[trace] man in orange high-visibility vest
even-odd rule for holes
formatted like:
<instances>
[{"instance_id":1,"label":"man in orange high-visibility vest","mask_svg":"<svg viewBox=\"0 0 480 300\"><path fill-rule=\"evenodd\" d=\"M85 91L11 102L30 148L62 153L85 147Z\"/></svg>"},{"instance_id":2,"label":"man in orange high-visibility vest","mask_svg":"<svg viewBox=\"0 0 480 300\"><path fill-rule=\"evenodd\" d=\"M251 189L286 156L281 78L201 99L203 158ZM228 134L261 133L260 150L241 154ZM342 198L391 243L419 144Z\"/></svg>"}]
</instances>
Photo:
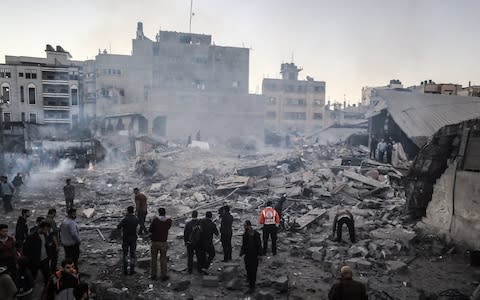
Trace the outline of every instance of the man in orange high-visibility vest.
<instances>
[{"instance_id":1,"label":"man in orange high-visibility vest","mask_svg":"<svg viewBox=\"0 0 480 300\"><path fill-rule=\"evenodd\" d=\"M272 255L276 255L277 228L280 223L280 217L277 211L272 207L272 202L267 200L266 207L261 211L259 219L259 224L263 225L263 254L266 255L269 235L271 237L272 243Z\"/></svg>"}]
</instances>

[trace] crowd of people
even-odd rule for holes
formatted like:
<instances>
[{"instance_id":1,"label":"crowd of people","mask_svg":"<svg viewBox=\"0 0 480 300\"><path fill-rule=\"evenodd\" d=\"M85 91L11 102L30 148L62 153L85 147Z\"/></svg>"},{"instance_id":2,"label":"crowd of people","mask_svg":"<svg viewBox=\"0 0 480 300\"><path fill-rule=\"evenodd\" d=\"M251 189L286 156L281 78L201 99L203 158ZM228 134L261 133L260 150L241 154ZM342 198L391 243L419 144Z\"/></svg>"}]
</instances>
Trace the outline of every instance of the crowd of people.
<instances>
[{"instance_id":1,"label":"crowd of people","mask_svg":"<svg viewBox=\"0 0 480 300\"><path fill-rule=\"evenodd\" d=\"M55 208L51 208L45 217L37 217L34 227L29 228L29 219L32 213L27 209L22 209L17 221L14 237L8 234L8 224L0 224L0 299L32 299L35 281L39 273L43 276L42 299L89 299L89 291L88 284L82 282L79 267L81 237L76 219L76 211L74 203L75 188L67 178L64 192L67 214L61 225L57 226ZM116 228L122 232L123 274L128 277L135 274L137 240L139 236L150 238L150 280L169 281L167 252L169 252L168 235L173 223L163 206L157 209L157 213L150 222L148 228L145 223L148 210L148 197L137 188L133 189L135 206L127 207L125 216ZM234 219L230 212L230 207L226 205L217 210L220 221L220 231L213 220L213 213L208 210L203 218L199 218L198 211L192 210L190 219L184 227L184 243L187 255L187 272L192 275L195 263L198 274L208 275L216 253L213 238L219 235L223 251L223 262L232 261L232 241ZM278 230L282 228L282 213L283 205L287 199L285 195L274 205L269 200L259 214L258 222L263 232L262 236L254 227L249 219L243 222L244 231L239 256L243 257L249 288L248 293L253 293L256 285L257 270L263 256L267 256L269 239L271 244L271 255L277 255ZM366 290L364 285L352 279L352 270L345 266L341 271L341 278L332 288L329 294L329 299L345 299L342 295L358 295L358 299L366 299ZM333 238L340 243L343 224L348 226L351 242L355 244L354 216L347 209L340 209L335 216L333 227ZM58 267L59 251L63 248L64 258ZM8 191L13 194L16 188L12 185ZM160 264L160 276L158 277L158 260ZM2 180L2 192L5 185Z\"/></svg>"}]
</instances>

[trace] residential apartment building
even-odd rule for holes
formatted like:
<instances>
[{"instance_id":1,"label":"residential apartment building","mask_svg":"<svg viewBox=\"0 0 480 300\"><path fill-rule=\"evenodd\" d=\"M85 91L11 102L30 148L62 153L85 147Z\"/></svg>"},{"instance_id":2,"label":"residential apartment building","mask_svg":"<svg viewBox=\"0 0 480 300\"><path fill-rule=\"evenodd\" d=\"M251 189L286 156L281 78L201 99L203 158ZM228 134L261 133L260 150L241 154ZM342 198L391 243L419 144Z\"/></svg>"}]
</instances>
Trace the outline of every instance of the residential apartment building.
<instances>
[{"instance_id":1,"label":"residential apartment building","mask_svg":"<svg viewBox=\"0 0 480 300\"><path fill-rule=\"evenodd\" d=\"M137 25L136 37L132 40L132 55L111 54L104 50L95 57L95 68L96 98L96 115L101 121L101 131L105 133L126 130L141 134L154 134L171 138L186 137L200 130L203 136L220 137L239 135L247 135L253 132L263 134L263 102L258 95L248 95L249 61L249 48L215 46L210 35L165 31L159 31L154 40L144 36L143 25L140 21Z\"/></svg>"},{"instance_id":2,"label":"residential apartment building","mask_svg":"<svg viewBox=\"0 0 480 300\"><path fill-rule=\"evenodd\" d=\"M44 125L39 127L50 132L50 136L66 132L79 124L79 119L82 87L80 79L81 71L81 62L71 61L71 54L58 45L55 50L51 45L46 45L46 58L15 56L5 56L5 64L0 64L0 83L2 95L9 100L9 105L3 106L3 119L6 123L20 121Z\"/></svg>"},{"instance_id":3,"label":"residential apartment building","mask_svg":"<svg viewBox=\"0 0 480 300\"><path fill-rule=\"evenodd\" d=\"M307 132L324 127L325 95L325 82L321 81L316 81L307 75L307 80L298 80L298 74L302 69L298 68L294 63L282 63L281 70L282 79L275 79L267 78L263 79L262 88L262 94L266 97L265 116L265 126L272 130Z\"/></svg>"},{"instance_id":4,"label":"residential apartment building","mask_svg":"<svg viewBox=\"0 0 480 300\"><path fill-rule=\"evenodd\" d=\"M420 82L422 83L418 86L413 86L408 88L415 92L423 93L428 94L432 94L453 95L458 95L462 90L462 85L458 84L446 83L442 83L438 84L431 80L427 80Z\"/></svg>"}]
</instances>

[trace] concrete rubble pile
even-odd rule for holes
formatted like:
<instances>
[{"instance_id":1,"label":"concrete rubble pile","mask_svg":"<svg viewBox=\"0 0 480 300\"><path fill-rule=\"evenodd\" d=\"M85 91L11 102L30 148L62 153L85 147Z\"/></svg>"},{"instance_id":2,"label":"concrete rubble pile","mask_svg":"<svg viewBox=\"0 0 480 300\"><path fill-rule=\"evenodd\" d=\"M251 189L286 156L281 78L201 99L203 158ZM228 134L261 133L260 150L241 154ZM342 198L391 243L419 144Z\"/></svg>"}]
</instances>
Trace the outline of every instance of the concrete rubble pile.
<instances>
[{"instance_id":1,"label":"concrete rubble pile","mask_svg":"<svg viewBox=\"0 0 480 300\"><path fill-rule=\"evenodd\" d=\"M287 199L283 212L286 228L279 233L278 255L264 258L259 269L257 299L279 299L288 296L293 299L302 299L322 297L334 281L341 266L347 264L353 267L359 279L367 283L373 299L396 299L405 294L410 299L416 299L424 292L410 281L411 264L419 256L443 257L454 250L443 242L433 238L421 240L404 213L405 197L401 182L403 174L391 166L369 160L367 151L362 147L307 145L298 149L282 152L243 155L186 148L166 148L146 154L124 167L103 167L77 175L76 182L82 189L81 206L86 210L82 230L88 237L83 261L98 270L104 270L95 277L94 289L104 299L148 299L156 296L165 299L208 299L215 297L241 297L246 289L243 261L238 258L227 264L220 262L221 248L217 240L216 249L218 254L208 276L185 276L186 256L183 241L183 227L192 210L197 209L202 218L207 210L215 213L222 205L229 204L234 220L234 257L238 256L243 230L243 222L248 219L256 224L260 210L267 200L277 201L284 194ZM175 222L170 234L169 267L172 274L170 283L155 283L152 289L148 276L150 259L148 238L140 238L137 250L138 275L133 282L121 275L121 245L115 227L122 217L126 207L133 204L131 190L137 186L148 195L149 220L159 206L163 206ZM344 242L340 243L332 241L332 223L335 214L340 207L349 209L354 214L357 243L346 242L348 233L344 233Z\"/></svg>"}]
</instances>

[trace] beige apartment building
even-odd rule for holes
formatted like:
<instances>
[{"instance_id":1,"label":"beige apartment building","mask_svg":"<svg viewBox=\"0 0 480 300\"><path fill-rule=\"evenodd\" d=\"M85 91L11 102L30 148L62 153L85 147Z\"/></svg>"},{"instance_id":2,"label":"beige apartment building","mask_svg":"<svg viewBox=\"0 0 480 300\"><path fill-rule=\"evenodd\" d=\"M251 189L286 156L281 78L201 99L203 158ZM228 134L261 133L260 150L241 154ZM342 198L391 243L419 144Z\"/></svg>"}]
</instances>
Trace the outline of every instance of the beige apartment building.
<instances>
[{"instance_id":1,"label":"beige apartment building","mask_svg":"<svg viewBox=\"0 0 480 300\"><path fill-rule=\"evenodd\" d=\"M264 78L262 85L262 94L266 97L265 114L265 127L271 130L282 131L307 133L325 127L325 82L321 81L316 81L308 75L306 80L299 80L298 75L301 70L293 63L282 63L281 70L282 79L278 79Z\"/></svg>"},{"instance_id":2,"label":"beige apartment building","mask_svg":"<svg viewBox=\"0 0 480 300\"><path fill-rule=\"evenodd\" d=\"M71 61L71 54L58 45L55 50L51 45L46 45L46 58L18 56L5 56L5 64L0 64L0 79L1 93L10 103L3 108L3 121L7 123L20 121L44 125L39 127L46 132L50 131L50 135L55 136L68 131L79 124L80 107L82 96L82 87L80 79L81 73L81 62Z\"/></svg>"}]
</instances>

